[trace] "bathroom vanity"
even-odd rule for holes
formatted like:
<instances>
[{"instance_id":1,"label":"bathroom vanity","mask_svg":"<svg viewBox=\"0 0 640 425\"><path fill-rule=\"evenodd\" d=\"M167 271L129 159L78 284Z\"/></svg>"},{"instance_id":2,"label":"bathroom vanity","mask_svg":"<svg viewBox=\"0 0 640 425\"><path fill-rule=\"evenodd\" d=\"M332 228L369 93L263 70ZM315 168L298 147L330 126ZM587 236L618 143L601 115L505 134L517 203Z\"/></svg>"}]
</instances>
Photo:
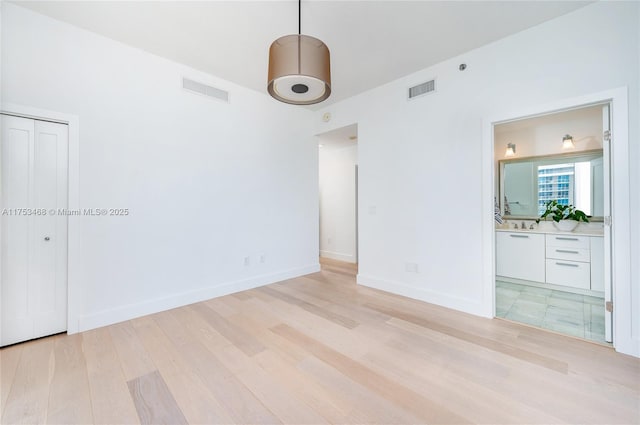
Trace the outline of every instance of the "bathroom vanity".
<instances>
[{"instance_id":1,"label":"bathroom vanity","mask_svg":"<svg viewBox=\"0 0 640 425\"><path fill-rule=\"evenodd\" d=\"M570 292L589 293L601 297L604 292L604 245L602 232L597 229L571 232L559 232L551 230L496 229L496 274L498 278L506 278L516 282L559 287Z\"/></svg>"}]
</instances>

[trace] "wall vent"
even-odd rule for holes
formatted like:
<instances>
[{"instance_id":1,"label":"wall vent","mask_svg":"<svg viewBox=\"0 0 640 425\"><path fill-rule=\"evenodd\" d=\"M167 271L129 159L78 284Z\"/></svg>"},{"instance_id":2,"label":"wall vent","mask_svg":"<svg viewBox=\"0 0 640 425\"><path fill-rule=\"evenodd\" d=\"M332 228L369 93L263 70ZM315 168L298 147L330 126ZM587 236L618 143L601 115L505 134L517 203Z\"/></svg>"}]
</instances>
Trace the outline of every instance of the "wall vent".
<instances>
[{"instance_id":1,"label":"wall vent","mask_svg":"<svg viewBox=\"0 0 640 425\"><path fill-rule=\"evenodd\" d=\"M210 86L200 83L183 77L183 89L196 93L217 99L229 103L229 92Z\"/></svg>"},{"instance_id":2,"label":"wall vent","mask_svg":"<svg viewBox=\"0 0 640 425\"><path fill-rule=\"evenodd\" d=\"M424 83L417 85L408 89L408 98L411 99L422 96L435 91L435 80L431 80Z\"/></svg>"}]
</instances>

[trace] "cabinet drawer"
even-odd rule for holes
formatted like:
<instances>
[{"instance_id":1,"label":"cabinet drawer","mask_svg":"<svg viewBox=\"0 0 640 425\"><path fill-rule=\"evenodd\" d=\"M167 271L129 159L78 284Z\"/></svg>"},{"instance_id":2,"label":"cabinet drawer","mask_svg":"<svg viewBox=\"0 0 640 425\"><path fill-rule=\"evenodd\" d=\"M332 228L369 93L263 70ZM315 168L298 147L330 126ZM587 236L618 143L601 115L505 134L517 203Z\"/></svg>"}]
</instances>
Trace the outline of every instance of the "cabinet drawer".
<instances>
[{"instance_id":1,"label":"cabinet drawer","mask_svg":"<svg viewBox=\"0 0 640 425\"><path fill-rule=\"evenodd\" d=\"M548 259L546 261L546 282L552 284L575 287L575 288L590 289L590 263L568 261L564 260Z\"/></svg>"},{"instance_id":2,"label":"cabinet drawer","mask_svg":"<svg viewBox=\"0 0 640 425\"><path fill-rule=\"evenodd\" d=\"M546 258L575 261L586 262L590 261L590 249L572 248L552 246L546 246Z\"/></svg>"},{"instance_id":3,"label":"cabinet drawer","mask_svg":"<svg viewBox=\"0 0 640 425\"><path fill-rule=\"evenodd\" d=\"M546 234L546 246L573 248L589 249L590 245L590 240L589 236L578 236L559 234Z\"/></svg>"}]
</instances>

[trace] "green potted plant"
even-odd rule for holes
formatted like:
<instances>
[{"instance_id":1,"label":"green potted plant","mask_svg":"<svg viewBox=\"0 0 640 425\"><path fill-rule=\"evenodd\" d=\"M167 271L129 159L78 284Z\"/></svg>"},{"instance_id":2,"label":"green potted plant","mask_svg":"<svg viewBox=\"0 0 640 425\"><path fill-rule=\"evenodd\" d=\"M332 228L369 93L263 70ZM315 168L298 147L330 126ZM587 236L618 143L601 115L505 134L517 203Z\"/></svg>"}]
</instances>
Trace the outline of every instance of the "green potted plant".
<instances>
[{"instance_id":1,"label":"green potted plant","mask_svg":"<svg viewBox=\"0 0 640 425\"><path fill-rule=\"evenodd\" d=\"M553 223L556 228L561 231L565 231L569 232L574 230L580 222L589 222L588 216L582 211L577 209L572 205L567 205L559 204L557 200L550 200L545 205L545 210L544 212L537 221L546 220L549 216L553 221Z\"/></svg>"}]
</instances>

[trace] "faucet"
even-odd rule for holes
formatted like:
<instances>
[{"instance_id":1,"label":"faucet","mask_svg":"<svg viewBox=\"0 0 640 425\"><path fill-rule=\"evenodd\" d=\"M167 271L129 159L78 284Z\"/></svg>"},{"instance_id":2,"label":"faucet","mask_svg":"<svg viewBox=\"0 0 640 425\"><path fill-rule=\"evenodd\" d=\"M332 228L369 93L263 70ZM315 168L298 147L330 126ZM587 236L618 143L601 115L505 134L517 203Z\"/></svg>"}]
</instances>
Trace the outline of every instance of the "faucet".
<instances>
[{"instance_id":1,"label":"faucet","mask_svg":"<svg viewBox=\"0 0 640 425\"><path fill-rule=\"evenodd\" d=\"M521 225L521 229L526 229L526 225L524 221L522 221Z\"/></svg>"},{"instance_id":2,"label":"faucet","mask_svg":"<svg viewBox=\"0 0 640 425\"><path fill-rule=\"evenodd\" d=\"M531 230L535 229L534 228L534 224L532 223L529 228Z\"/></svg>"}]
</instances>

